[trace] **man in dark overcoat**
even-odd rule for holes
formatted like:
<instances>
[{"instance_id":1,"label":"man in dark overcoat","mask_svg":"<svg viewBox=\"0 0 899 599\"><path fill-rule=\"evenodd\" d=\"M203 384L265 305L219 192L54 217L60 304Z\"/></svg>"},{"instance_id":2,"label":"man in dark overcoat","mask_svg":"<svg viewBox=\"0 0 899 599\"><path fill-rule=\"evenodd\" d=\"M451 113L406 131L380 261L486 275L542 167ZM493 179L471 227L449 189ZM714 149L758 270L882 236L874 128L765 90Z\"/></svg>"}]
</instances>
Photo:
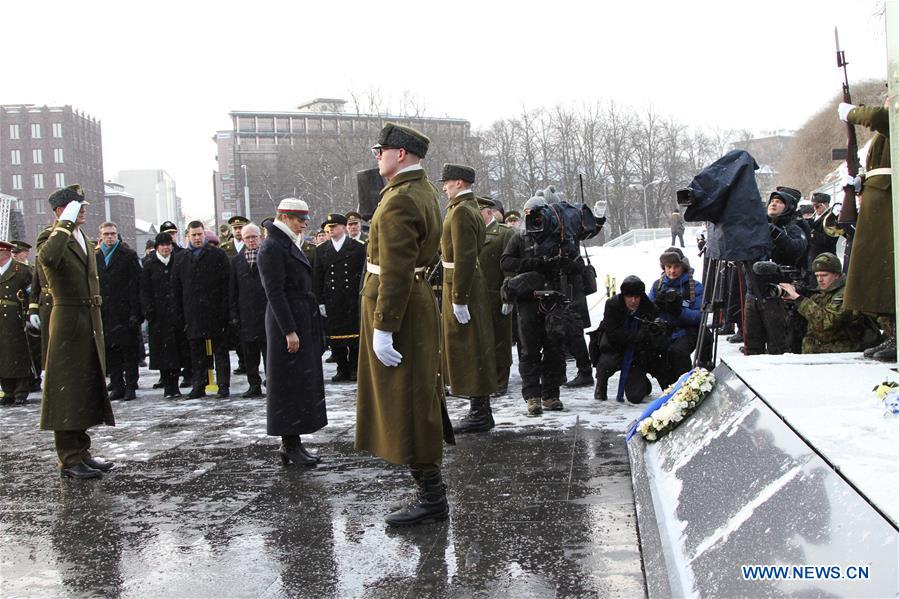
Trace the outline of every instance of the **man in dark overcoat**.
<instances>
[{"instance_id":1,"label":"man in dark overcoat","mask_svg":"<svg viewBox=\"0 0 899 599\"><path fill-rule=\"evenodd\" d=\"M227 398L230 393L230 362L226 334L229 321L229 285L230 265L225 252L206 241L205 228L201 221L193 221L188 224L189 248L176 257L172 281L178 324L183 327L189 343L193 372L193 388L188 397L192 399L204 397L208 364L206 340L211 342L219 398Z\"/></svg>"},{"instance_id":2,"label":"man in dark overcoat","mask_svg":"<svg viewBox=\"0 0 899 599\"><path fill-rule=\"evenodd\" d=\"M32 283L30 289L30 299L28 309L28 317L32 332L39 331L39 353L36 357L35 364L35 383L31 388L35 391L39 391L42 385L41 374L46 364L46 355L49 339L48 333L50 316L52 308L52 295L47 283L46 274L39 260L35 259L35 263L32 272ZM52 226L44 229L39 235L49 235L52 230Z\"/></svg>"},{"instance_id":3,"label":"man in dark overcoat","mask_svg":"<svg viewBox=\"0 0 899 599\"><path fill-rule=\"evenodd\" d=\"M140 277L140 291L143 314L148 323L149 345L149 367L153 370L159 370L165 398L181 397L178 385L178 375L183 363L190 360L188 343L183 327L179 325L176 306L176 299L172 291L171 279L175 264L175 257L173 253L173 238L167 233L159 233L154 240L154 251L144 264Z\"/></svg>"},{"instance_id":4,"label":"man in dark overcoat","mask_svg":"<svg viewBox=\"0 0 899 599\"><path fill-rule=\"evenodd\" d=\"M312 267L301 248L302 235L309 217L309 208L305 201L286 197L279 203L277 219L266 225L268 234L257 255L257 264L268 303L265 312L267 355L266 371L267 381L267 434L281 437L279 454L283 464L295 463L310 467L319 462L319 458L305 450L300 435L316 432L327 424L322 362L323 344L323 327L312 285Z\"/></svg>"},{"instance_id":5,"label":"man in dark overcoat","mask_svg":"<svg viewBox=\"0 0 899 599\"><path fill-rule=\"evenodd\" d=\"M239 335L243 360L249 387L242 397L247 398L262 397L262 379L259 372L260 356L265 357L266 347L265 318L265 309L267 302L257 263L257 256L261 241L261 231L254 223L248 223L242 226L242 239L244 246L241 252L231 257L230 306L232 323Z\"/></svg>"},{"instance_id":6,"label":"man in dark overcoat","mask_svg":"<svg viewBox=\"0 0 899 599\"><path fill-rule=\"evenodd\" d=\"M331 382L355 381L357 376L359 341L359 289L365 262L365 245L349 237L346 230L347 218L338 213L332 213L327 216L324 226L330 239L317 247L314 265L314 290L318 300L320 313L325 320L327 338L337 370Z\"/></svg>"},{"instance_id":7,"label":"man in dark overcoat","mask_svg":"<svg viewBox=\"0 0 899 599\"><path fill-rule=\"evenodd\" d=\"M445 164L442 171L443 189L449 199L441 237L441 255L443 271L442 310L444 365L445 380L454 395L470 397L470 410L453 429L455 434L485 432L495 427L489 397L497 389L495 352L492 321L487 290L478 256L485 243L486 229L477 201L471 187L475 180L475 170L465 165Z\"/></svg>"},{"instance_id":8,"label":"man in dark overcoat","mask_svg":"<svg viewBox=\"0 0 899 599\"><path fill-rule=\"evenodd\" d=\"M134 400L138 382L139 346L143 341L140 329L142 314L140 299L140 264L136 253L119 239L116 223L104 222L100 227L101 242L96 253L97 269L99 274L107 369L110 379L110 400Z\"/></svg>"},{"instance_id":9,"label":"man in dark overcoat","mask_svg":"<svg viewBox=\"0 0 899 599\"><path fill-rule=\"evenodd\" d=\"M837 221L830 208L830 194L815 192L812 196L813 214L808 221L810 228L808 254L810 263L818 256L823 253L835 253L838 239L827 232Z\"/></svg>"},{"instance_id":10,"label":"man in dark overcoat","mask_svg":"<svg viewBox=\"0 0 899 599\"><path fill-rule=\"evenodd\" d=\"M428 149L429 139L416 130L389 122L382 130L372 151L378 160L379 173L388 179L372 221L367 246L366 273L361 294L360 353L357 396L356 449L369 451L393 463L409 465L420 494L413 503L388 515L385 522L392 526L414 525L447 518L449 513L441 471L443 441L454 442L445 404L443 383L440 376L440 322L435 297L427 280L427 269L438 253L442 225L437 192L420 164Z\"/></svg>"},{"instance_id":11,"label":"man in dark overcoat","mask_svg":"<svg viewBox=\"0 0 899 599\"><path fill-rule=\"evenodd\" d=\"M43 231L37 241L38 263L45 271L49 288L53 290L54 302L48 324L48 348L41 409L40 429L54 431L54 438L62 475L77 478L96 478L113 467L113 463L93 457L90 451L91 441L86 429L99 424L114 425L114 419L107 393L105 378L105 348L100 306L101 302L94 243L81 231L85 216L83 191L78 184L55 191L48 200L58 219L51 228Z\"/></svg>"},{"instance_id":12,"label":"man in dark overcoat","mask_svg":"<svg viewBox=\"0 0 899 599\"><path fill-rule=\"evenodd\" d=\"M28 266L20 263L12 258L13 244L0 240L0 384L3 392L2 405L27 403L27 397L33 381L34 373L28 341L25 329L25 318L28 299L27 291L31 283L31 273Z\"/></svg>"}]
</instances>

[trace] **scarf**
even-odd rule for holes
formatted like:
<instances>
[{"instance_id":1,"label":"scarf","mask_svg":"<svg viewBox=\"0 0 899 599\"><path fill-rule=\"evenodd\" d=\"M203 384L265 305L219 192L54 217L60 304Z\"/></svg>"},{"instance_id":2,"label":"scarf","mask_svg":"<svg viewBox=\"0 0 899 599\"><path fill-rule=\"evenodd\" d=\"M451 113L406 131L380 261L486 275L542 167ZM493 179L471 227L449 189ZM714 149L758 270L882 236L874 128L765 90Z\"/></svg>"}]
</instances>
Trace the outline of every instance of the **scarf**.
<instances>
[{"instance_id":1,"label":"scarf","mask_svg":"<svg viewBox=\"0 0 899 599\"><path fill-rule=\"evenodd\" d=\"M627 348L622 359L621 372L619 378L619 383L616 396L617 402L624 402L624 397L625 389L630 372L636 347L636 343L631 343ZM625 321L624 329L629 332L636 332L638 327L638 321L634 318L635 314L628 314Z\"/></svg>"},{"instance_id":2,"label":"scarf","mask_svg":"<svg viewBox=\"0 0 899 599\"><path fill-rule=\"evenodd\" d=\"M279 220L273 221L273 225L286 234L296 246L302 250L303 238L299 236L295 233L285 224Z\"/></svg>"},{"instance_id":3,"label":"scarf","mask_svg":"<svg viewBox=\"0 0 899 599\"><path fill-rule=\"evenodd\" d=\"M258 249L256 250L244 249L244 256L248 265L249 265L251 269L255 266Z\"/></svg>"},{"instance_id":4,"label":"scarf","mask_svg":"<svg viewBox=\"0 0 899 599\"><path fill-rule=\"evenodd\" d=\"M201 252L206 248L206 244L204 241L204 244L198 248L193 246L192 244L189 246L189 250L194 257L197 258L199 257Z\"/></svg>"},{"instance_id":5,"label":"scarf","mask_svg":"<svg viewBox=\"0 0 899 599\"><path fill-rule=\"evenodd\" d=\"M106 246L104 242L100 244L101 251L103 252L105 265L108 267L110 261L112 256L118 247L119 247L120 241L116 241L112 246Z\"/></svg>"},{"instance_id":6,"label":"scarf","mask_svg":"<svg viewBox=\"0 0 899 599\"><path fill-rule=\"evenodd\" d=\"M154 253L159 260L160 262L166 266L168 266L172 256L171 253L169 256L165 257L161 256L158 252L154 252Z\"/></svg>"}]
</instances>

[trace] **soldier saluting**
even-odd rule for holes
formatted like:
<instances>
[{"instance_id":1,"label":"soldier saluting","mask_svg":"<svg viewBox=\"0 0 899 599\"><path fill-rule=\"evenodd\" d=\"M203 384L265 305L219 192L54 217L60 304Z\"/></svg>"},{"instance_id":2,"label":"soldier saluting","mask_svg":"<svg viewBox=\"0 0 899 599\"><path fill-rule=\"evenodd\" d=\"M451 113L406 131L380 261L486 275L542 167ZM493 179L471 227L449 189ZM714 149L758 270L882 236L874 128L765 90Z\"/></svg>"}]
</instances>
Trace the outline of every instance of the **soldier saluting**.
<instances>
[{"instance_id":1,"label":"soldier saluting","mask_svg":"<svg viewBox=\"0 0 899 599\"><path fill-rule=\"evenodd\" d=\"M371 223L367 248L366 273L361 294L360 358L358 375L356 449L369 451L393 463L408 465L420 492L414 502L388 515L385 522L392 526L412 525L447 519L449 512L441 471L443 441L454 442L446 410L443 385L440 375L440 327L436 300L427 281L426 271L440 247L441 221L437 191L429 181L420 163L428 150L429 139L416 130L387 122L372 150L378 161L379 173L388 180Z\"/></svg>"},{"instance_id":2,"label":"soldier saluting","mask_svg":"<svg viewBox=\"0 0 899 599\"><path fill-rule=\"evenodd\" d=\"M58 219L50 228L44 230L37 239L38 265L44 269L48 285L53 294L53 307L48 324L48 343L40 425L41 430L53 430L62 475L77 478L96 478L113 467L113 463L92 457L90 450L91 440L86 429L99 424L114 425L114 419L106 388L104 342L100 305L100 294L94 242L88 240L81 230L85 217L83 191L78 184L55 191L48 200Z\"/></svg>"}]
</instances>

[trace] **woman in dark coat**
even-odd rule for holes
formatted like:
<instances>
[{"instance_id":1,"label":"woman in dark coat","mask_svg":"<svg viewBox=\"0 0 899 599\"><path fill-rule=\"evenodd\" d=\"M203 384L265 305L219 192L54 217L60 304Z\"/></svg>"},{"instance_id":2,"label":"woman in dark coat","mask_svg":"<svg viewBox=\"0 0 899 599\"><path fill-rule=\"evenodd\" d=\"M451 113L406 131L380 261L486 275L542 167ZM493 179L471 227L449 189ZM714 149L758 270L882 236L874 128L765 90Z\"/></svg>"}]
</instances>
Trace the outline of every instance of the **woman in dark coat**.
<instances>
[{"instance_id":1,"label":"woman in dark coat","mask_svg":"<svg viewBox=\"0 0 899 599\"><path fill-rule=\"evenodd\" d=\"M159 233L155 241L155 251L145 261L141 272L140 291L143 314L148 323L149 343L149 368L155 370L159 369L166 399L181 397L178 386L178 376L181 366L189 360L189 350L186 337L182 329L178 326L171 287L171 275L175 261L172 237L167 233Z\"/></svg>"},{"instance_id":2,"label":"woman in dark coat","mask_svg":"<svg viewBox=\"0 0 899 599\"><path fill-rule=\"evenodd\" d=\"M300 435L316 432L327 424L322 364L323 342L323 328L317 302L313 292L312 266L296 241L301 238L308 218L308 206L301 200L289 198L281 201L276 221L266 225L268 235L258 252L257 263L268 302L265 319L267 343L267 434L282 437L279 453L284 464L295 463L311 467L320 459L306 451L301 442Z\"/></svg>"}]
</instances>

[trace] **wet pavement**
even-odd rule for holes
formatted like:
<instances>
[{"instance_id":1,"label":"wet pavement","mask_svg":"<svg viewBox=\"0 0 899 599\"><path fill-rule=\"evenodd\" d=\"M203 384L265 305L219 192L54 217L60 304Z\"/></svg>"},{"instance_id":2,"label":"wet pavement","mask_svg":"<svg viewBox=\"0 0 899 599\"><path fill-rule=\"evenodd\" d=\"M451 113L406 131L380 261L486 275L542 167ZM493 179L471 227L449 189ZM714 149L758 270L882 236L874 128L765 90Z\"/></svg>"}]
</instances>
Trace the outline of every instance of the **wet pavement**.
<instances>
[{"instance_id":1,"label":"wet pavement","mask_svg":"<svg viewBox=\"0 0 899 599\"><path fill-rule=\"evenodd\" d=\"M640 407L592 400L592 387L562 391L567 410L527 419L514 373L509 396L493 402L498 427L490 434L464 436L445 451L444 470L451 510L450 521L410 529L390 530L382 523L388 505L412 491L408 471L354 450L354 385L328 383L329 426L303 441L324 459L314 470L281 466L276 454L279 439L265 436L265 400L236 398L247 388L243 377L233 377L231 399L165 400L159 390L149 389L157 375L144 369L136 402L113 402L118 426L91 429L95 454L118 462L115 470L100 481L74 481L58 477L51 433L37 430L39 405L0 407L0 464L0 594L4 597L427 597L511 596L556 597L643 597L645 593L623 429ZM454 421L468 408L464 399L448 398Z\"/></svg>"}]
</instances>

